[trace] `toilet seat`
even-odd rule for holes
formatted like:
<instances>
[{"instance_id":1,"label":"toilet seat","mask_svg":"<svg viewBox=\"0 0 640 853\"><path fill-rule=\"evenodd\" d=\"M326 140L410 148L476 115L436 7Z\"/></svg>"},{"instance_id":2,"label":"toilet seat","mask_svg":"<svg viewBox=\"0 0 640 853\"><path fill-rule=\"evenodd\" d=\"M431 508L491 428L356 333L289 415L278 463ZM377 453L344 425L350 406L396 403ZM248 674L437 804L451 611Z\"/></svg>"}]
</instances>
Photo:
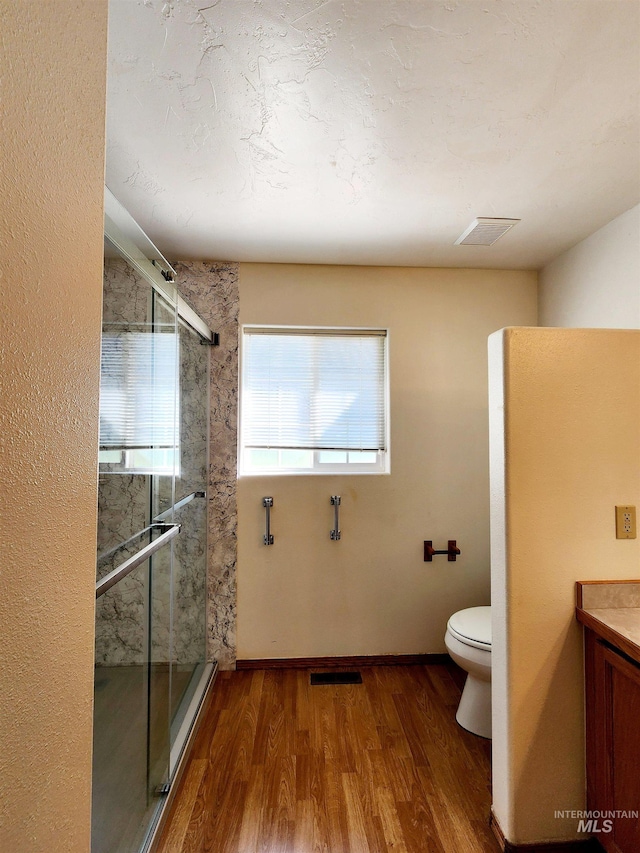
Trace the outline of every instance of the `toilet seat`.
<instances>
[{"instance_id":1,"label":"toilet seat","mask_svg":"<svg viewBox=\"0 0 640 853\"><path fill-rule=\"evenodd\" d=\"M448 621L447 628L451 635L465 645L491 652L491 606L479 606L465 609L454 613Z\"/></svg>"}]
</instances>

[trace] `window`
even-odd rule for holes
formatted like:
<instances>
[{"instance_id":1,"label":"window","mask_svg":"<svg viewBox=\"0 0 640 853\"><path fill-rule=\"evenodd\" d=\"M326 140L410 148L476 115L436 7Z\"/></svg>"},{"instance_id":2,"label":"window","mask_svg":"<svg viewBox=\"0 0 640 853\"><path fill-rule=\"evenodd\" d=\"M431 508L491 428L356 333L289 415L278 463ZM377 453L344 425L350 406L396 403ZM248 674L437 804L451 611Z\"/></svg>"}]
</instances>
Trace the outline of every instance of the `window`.
<instances>
[{"instance_id":1,"label":"window","mask_svg":"<svg viewBox=\"0 0 640 853\"><path fill-rule=\"evenodd\" d=\"M386 333L382 330L331 329L245 326L243 330L241 418L241 451L240 470L242 474L280 473L384 473L388 471Z\"/></svg>"}]
</instances>

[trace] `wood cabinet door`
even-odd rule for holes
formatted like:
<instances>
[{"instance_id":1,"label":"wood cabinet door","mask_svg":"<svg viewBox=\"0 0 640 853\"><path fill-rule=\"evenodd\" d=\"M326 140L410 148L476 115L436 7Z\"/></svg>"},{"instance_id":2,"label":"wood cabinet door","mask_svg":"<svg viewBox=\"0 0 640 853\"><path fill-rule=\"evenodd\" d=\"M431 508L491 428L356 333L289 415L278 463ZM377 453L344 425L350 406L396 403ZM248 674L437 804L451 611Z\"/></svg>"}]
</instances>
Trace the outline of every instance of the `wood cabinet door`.
<instances>
[{"instance_id":1,"label":"wood cabinet door","mask_svg":"<svg viewBox=\"0 0 640 853\"><path fill-rule=\"evenodd\" d=\"M599 817L593 827L594 834L608 853L638 853L640 849L640 818L636 817L640 811L640 666L596 637L592 632L588 630L586 647L587 757L587 807L590 812L627 812L632 816Z\"/></svg>"}]
</instances>

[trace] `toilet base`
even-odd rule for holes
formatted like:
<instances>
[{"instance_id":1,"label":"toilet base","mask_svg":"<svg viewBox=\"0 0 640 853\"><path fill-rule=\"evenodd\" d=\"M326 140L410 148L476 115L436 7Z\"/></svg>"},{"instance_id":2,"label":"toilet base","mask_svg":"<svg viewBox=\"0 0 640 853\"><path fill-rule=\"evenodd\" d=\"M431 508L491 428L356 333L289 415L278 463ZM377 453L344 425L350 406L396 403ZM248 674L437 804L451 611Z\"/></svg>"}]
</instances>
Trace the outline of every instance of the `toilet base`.
<instances>
[{"instance_id":1,"label":"toilet base","mask_svg":"<svg viewBox=\"0 0 640 853\"><path fill-rule=\"evenodd\" d=\"M492 738L491 685L491 681L481 680L469 673L467 677L456 715L456 719L460 726L472 733L488 739Z\"/></svg>"}]
</instances>

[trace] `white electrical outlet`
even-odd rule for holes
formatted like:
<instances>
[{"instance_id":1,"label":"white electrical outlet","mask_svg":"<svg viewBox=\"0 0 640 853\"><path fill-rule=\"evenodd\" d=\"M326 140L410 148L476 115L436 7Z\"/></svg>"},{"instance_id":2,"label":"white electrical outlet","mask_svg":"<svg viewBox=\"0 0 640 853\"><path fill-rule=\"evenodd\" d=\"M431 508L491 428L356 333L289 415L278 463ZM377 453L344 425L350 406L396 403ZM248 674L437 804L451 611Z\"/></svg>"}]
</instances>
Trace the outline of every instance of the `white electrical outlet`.
<instances>
[{"instance_id":1,"label":"white electrical outlet","mask_svg":"<svg viewBox=\"0 0 640 853\"><path fill-rule=\"evenodd\" d=\"M616 538L621 539L636 539L636 506L626 506L616 506Z\"/></svg>"}]
</instances>

